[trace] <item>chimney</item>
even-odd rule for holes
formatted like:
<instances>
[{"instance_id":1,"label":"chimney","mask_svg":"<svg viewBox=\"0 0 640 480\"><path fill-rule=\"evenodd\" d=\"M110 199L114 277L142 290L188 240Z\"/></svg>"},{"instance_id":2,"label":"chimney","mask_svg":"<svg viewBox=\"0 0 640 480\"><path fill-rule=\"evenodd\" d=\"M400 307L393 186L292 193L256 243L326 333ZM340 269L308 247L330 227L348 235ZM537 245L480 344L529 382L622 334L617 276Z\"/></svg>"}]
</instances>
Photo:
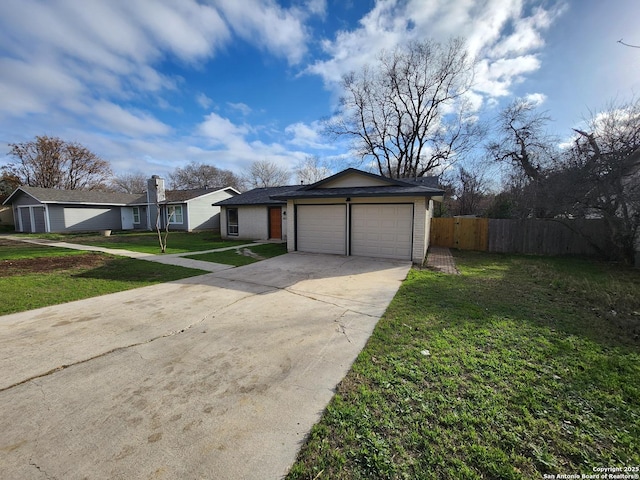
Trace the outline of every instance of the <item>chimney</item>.
<instances>
[{"instance_id":1,"label":"chimney","mask_svg":"<svg viewBox=\"0 0 640 480\"><path fill-rule=\"evenodd\" d=\"M164 180L157 175L153 175L150 179L147 180L147 195L149 203L158 203L162 202L166 200Z\"/></svg>"}]
</instances>

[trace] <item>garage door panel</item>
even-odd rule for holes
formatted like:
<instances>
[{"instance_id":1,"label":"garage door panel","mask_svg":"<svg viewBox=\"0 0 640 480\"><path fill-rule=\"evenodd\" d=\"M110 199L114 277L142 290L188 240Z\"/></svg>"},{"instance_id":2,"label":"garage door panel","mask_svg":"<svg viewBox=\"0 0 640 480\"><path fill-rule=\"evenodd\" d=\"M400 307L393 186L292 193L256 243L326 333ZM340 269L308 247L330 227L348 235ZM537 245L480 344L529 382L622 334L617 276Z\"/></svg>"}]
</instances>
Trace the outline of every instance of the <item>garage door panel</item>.
<instances>
[{"instance_id":1,"label":"garage door panel","mask_svg":"<svg viewBox=\"0 0 640 480\"><path fill-rule=\"evenodd\" d=\"M410 260L412 255L413 213L413 206L409 204L360 205L354 204L351 211L351 254L355 255L404 259Z\"/></svg>"},{"instance_id":2,"label":"garage door panel","mask_svg":"<svg viewBox=\"0 0 640 480\"><path fill-rule=\"evenodd\" d=\"M297 210L297 251L346 255L346 205L298 205Z\"/></svg>"}]
</instances>

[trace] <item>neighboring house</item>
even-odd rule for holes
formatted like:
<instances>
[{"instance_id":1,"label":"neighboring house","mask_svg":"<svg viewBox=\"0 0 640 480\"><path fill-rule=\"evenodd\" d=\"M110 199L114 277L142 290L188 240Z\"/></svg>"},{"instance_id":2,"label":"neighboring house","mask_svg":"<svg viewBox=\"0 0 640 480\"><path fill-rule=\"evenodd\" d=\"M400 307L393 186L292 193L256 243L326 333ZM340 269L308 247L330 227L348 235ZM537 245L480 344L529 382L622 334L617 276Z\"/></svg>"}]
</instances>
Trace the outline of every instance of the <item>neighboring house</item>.
<instances>
[{"instance_id":1,"label":"neighboring house","mask_svg":"<svg viewBox=\"0 0 640 480\"><path fill-rule=\"evenodd\" d=\"M156 222L155 194L151 191L144 194L129 194L95 191L49 189L35 187L21 186L12 193L3 204L12 204L16 231L28 233L55 232L65 233L70 232L108 230L154 230ZM166 199L160 202L161 208L160 222L162 227L166 226L167 212L171 212L170 229L188 231L220 228L219 212L220 208L212 205L221 200L239 194L238 190L229 187L221 189L206 189L194 191L166 191ZM163 186L165 181L154 175L153 182Z\"/></svg>"},{"instance_id":2,"label":"neighboring house","mask_svg":"<svg viewBox=\"0 0 640 480\"><path fill-rule=\"evenodd\" d=\"M161 214L159 219L161 228L166 227L167 220L171 230L183 230L187 231L202 230L220 230L220 207L214 204L220 201L240 194L233 186L220 189L170 190L164 190L164 180L154 175L147 183L147 193L145 198L147 217L146 221L154 230L156 223L156 194L160 199Z\"/></svg>"},{"instance_id":3,"label":"neighboring house","mask_svg":"<svg viewBox=\"0 0 640 480\"><path fill-rule=\"evenodd\" d=\"M422 264L428 247L430 223L433 215L433 200L442 201L444 191L437 187L437 177L428 177L415 180L387 178L350 168L311 185L292 186L256 189L217 203L221 208L221 233L223 237L255 240L278 239L287 240L288 251L297 251L403 259Z\"/></svg>"}]
</instances>

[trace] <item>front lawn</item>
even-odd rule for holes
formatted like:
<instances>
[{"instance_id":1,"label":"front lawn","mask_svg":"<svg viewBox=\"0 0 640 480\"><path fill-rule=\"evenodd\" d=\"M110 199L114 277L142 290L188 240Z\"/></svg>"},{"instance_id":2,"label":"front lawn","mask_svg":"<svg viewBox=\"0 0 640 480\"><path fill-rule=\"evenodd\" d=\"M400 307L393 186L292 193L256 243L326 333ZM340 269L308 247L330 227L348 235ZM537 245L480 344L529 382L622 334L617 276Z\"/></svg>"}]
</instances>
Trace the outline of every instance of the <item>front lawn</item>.
<instances>
[{"instance_id":1,"label":"front lawn","mask_svg":"<svg viewBox=\"0 0 640 480\"><path fill-rule=\"evenodd\" d=\"M239 266L250 264L262 260L284 254L288 251L285 243L271 244L263 244L237 249L218 252L212 252L204 254L190 255L184 257L198 260Z\"/></svg>"},{"instance_id":2,"label":"front lawn","mask_svg":"<svg viewBox=\"0 0 640 480\"><path fill-rule=\"evenodd\" d=\"M640 466L640 270L576 259L497 255L463 252L454 254L462 275L454 276L423 270L412 270L326 410L321 421L313 429L287 479L373 479L378 478L491 479L544 478L544 474L594 474L594 468Z\"/></svg>"},{"instance_id":3,"label":"front lawn","mask_svg":"<svg viewBox=\"0 0 640 480\"><path fill-rule=\"evenodd\" d=\"M143 253L160 254L158 237L156 232L115 232L107 237L94 233L56 234L25 234L27 238L34 237L79 244L134 251ZM165 253L170 254L203 251L226 247L246 244L251 242L245 241L232 241L222 240L219 235L208 231L202 232L169 232L167 243L167 249Z\"/></svg>"},{"instance_id":4,"label":"front lawn","mask_svg":"<svg viewBox=\"0 0 640 480\"><path fill-rule=\"evenodd\" d=\"M41 246L6 240L0 240L0 315L18 312L130 289L189 277L206 273L198 270L121 257L117 257L93 252L90 253L54 247Z\"/></svg>"}]
</instances>

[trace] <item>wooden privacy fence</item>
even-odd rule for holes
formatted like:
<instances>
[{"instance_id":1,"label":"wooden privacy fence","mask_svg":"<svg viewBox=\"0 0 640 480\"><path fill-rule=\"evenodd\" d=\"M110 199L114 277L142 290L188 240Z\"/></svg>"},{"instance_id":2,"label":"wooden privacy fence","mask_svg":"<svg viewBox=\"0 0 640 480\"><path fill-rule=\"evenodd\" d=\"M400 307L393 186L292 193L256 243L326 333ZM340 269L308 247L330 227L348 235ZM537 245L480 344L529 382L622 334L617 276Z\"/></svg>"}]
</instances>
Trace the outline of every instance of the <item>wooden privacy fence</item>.
<instances>
[{"instance_id":1,"label":"wooden privacy fence","mask_svg":"<svg viewBox=\"0 0 640 480\"><path fill-rule=\"evenodd\" d=\"M438 246L468 250L475 250L486 251L488 248L488 226L489 220L485 218L472 218L455 217L451 218L433 218L430 233L430 244L434 246Z\"/></svg>"},{"instance_id":2,"label":"wooden privacy fence","mask_svg":"<svg viewBox=\"0 0 640 480\"><path fill-rule=\"evenodd\" d=\"M453 217L455 218L432 218L430 245L469 250L473 250L508 253L519 253L553 255L571 254L582 255L592 255L598 253L593 244L604 251L608 249L604 223L601 219L587 220L582 219L566 220L523 219L521 220L475 218Z\"/></svg>"}]
</instances>

